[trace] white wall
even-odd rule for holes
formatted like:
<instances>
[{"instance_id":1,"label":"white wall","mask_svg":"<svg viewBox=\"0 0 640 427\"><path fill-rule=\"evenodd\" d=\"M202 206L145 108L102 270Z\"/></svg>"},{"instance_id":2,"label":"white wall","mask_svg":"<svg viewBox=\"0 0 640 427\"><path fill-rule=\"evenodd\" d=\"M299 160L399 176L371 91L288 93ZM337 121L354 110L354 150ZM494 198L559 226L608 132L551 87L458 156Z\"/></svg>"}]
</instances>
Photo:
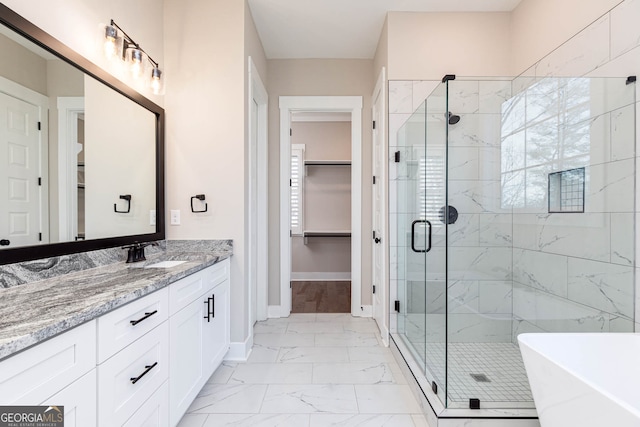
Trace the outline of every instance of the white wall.
<instances>
[{"instance_id":1,"label":"white wall","mask_svg":"<svg viewBox=\"0 0 640 427\"><path fill-rule=\"evenodd\" d=\"M167 152L166 156L167 176L167 210L177 209L181 210L181 226L168 226L167 233L169 239L233 239L234 254L231 260L231 342L243 342L246 338L248 310L245 257L246 186L247 182L246 161L248 134L246 127L247 108L247 57L251 55L261 75L266 68L266 61L245 2L194 0L166 0L165 15L167 71L166 97L167 117ZM209 212L202 214L190 213L190 197L196 194L205 194Z\"/></svg>"},{"instance_id":2,"label":"white wall","mask_svg":"<svg viewBox=\"0 0 640 427\"><path fill-rule=\"evenodd\" d=\"M388 37L388 80L425 80L440 79L446 74L453 74L469 76L499 76L509 74L509 46L510 13L427 13L389 12L387 17Z\"/></svg>"},{"instance_id":3,"label":"white wall","mask_svg":"<svg viewBox=\"0 0 640 427\"><path fill-rule=\"evenodd\" d=\"M511 75L517 75L564 43L623 0L523 0L511 14L510 48L511 54Z\"/></svg>"}]
</instances>

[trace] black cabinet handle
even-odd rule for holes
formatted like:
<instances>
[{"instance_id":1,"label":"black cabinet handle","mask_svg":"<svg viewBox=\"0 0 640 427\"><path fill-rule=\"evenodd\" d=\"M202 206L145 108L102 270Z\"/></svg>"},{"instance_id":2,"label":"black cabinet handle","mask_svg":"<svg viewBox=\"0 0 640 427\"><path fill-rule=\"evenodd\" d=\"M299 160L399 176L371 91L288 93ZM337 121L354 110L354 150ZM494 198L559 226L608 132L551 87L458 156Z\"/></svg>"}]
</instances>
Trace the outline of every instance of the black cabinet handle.
<instances>
[{"instance_id":1,"label":"black cabinet handle","mask_svg":"<svg viewBox=\"0 0 640 427\"><path fill-rule=\"evenodd\" d=\"M203 303L207 305L207 315L202 317L206 319L209 323L211 319L211 318L215 318L215 296L213 293L212 296L207 298L207 300Z\"/></svg>"},{"instance_id":2,"label":"black cabinet handle","mask_svg":"<svg viewBox=\"0 0 640 427\"><path fill-rule=\"evenodd\" d=\"M209 323L211 319L212 314L213 316L212 307L212 297L208 297L206 301L203 303L207 305L207 315L205 316L202 317L206 319Z\"/></svg>"},{"instance_id":3,"label":"black cabinet handle","mask_svg":"<svg viewBox=\"0 0 640 427\"><path fill-rule=\"evenodd\" d=\"M133 327L134 326L146 319L157 313L157 310L152 311L154 312L145 312L145 316L139 319L135 320L131 320L130 323Z\"/></svg>"},{"instance_id":4,"label":"black cabinet handle","mask_svg":"<svg viewBox=\"0 0 640 427\"><path fill-rule=\"evenodd\" d=\"M159 363L157 362L156 362L152 365L146 365L145 367L145 371L139 375L140 376L133 378L129 378L133 385L134 384L140 380L143 377L150 371Z\"/></svg>"},{"instance_id":5,"label":"black cabinet handle","mask_svg":"<svg viewBox=\"0 0 640 427\"><path fill-rule=\"evenodd\" d=\"M10 240L6 239L2 239L1 241L0 239L0 246L9 246L10 244Z\"/></svg>"}]
</instances>

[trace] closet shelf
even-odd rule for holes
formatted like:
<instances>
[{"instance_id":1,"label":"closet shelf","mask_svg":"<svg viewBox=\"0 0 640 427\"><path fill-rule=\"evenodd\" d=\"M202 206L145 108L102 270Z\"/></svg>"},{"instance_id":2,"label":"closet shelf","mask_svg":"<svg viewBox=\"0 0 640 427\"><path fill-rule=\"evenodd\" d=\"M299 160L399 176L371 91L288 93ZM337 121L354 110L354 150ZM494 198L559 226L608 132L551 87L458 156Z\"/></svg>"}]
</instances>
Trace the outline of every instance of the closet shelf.
<instances>
[{"instance_id":1,"label":"closet shelf","mask_svg":"<svg viewBox=\"0 0 640 427\"><path fill-rule=\"evenodd\" d=\"M303 231L304 243L306 246L309 237L351 237L351 231L333 230L331 231Z\"/></svg>"},{"instance_id":2,"label":"closet shelf","mask_svg":"<svg viewBox=\"0 0 640 427\"><path fill-rule=\"evenodd\" d=\"M305 160L304 162L305 166L351 166L351 160Z\"/></svg>"}]
</instances>

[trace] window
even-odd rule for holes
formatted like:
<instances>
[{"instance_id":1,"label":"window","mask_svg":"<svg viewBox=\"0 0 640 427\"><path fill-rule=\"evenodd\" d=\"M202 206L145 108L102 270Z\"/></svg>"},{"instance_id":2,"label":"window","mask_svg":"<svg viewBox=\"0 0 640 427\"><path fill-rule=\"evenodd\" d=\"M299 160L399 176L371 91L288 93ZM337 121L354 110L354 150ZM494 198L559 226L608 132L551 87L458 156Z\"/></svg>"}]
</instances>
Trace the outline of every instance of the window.
<instances>
[{"instance_id":1,"label":"window","mask_svg":"<svg viewBox=\"0 0 640 427\"><path fill-rule=\"evenodd\" d=\"M559 170L576 168L589 164L591 145L591 90L590 79L582 78L544 78L502 104L501 151L501 168L502 208L536 209L547 208L548 175Z\"/></svg>"},{"instance_id":2,"label":"window","mask_svg":"<svg viewBox=\"0 0 640 427\"><path fill-rule=\"evenodd\" d=\"M304 145L300 144L293 144L291 152L291 175L290 196L291 222L290 226L292 236L301 236L303 232L302 217L303 219L303 181L304 159Z\"/></svg>"}]
</instances>

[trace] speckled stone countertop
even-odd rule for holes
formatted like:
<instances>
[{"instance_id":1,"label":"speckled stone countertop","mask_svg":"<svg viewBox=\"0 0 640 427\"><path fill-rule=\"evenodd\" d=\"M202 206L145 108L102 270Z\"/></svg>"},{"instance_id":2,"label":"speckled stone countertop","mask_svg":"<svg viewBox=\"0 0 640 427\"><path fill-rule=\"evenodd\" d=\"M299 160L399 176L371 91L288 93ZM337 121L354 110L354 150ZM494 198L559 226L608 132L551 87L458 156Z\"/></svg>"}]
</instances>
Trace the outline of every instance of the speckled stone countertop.
<instances>
[{"instance_id":1,"label":"speckled stone countertop","mask_svg":"<svg viewBox=\"0 0 640 427\"><path fill-rule=\"evenodd\" d=\"M133 264L121 262L74 272L17 286L0 289L0 359L4 358L97 317L125 304L166 286L178 280L230 257L232 250L213 252L186 252L183 248L175 247L169 251L147 256L147 261ZM184 260L188 262L169 268L142 268L163 260Z\"/></svg>"}]
</instances>

